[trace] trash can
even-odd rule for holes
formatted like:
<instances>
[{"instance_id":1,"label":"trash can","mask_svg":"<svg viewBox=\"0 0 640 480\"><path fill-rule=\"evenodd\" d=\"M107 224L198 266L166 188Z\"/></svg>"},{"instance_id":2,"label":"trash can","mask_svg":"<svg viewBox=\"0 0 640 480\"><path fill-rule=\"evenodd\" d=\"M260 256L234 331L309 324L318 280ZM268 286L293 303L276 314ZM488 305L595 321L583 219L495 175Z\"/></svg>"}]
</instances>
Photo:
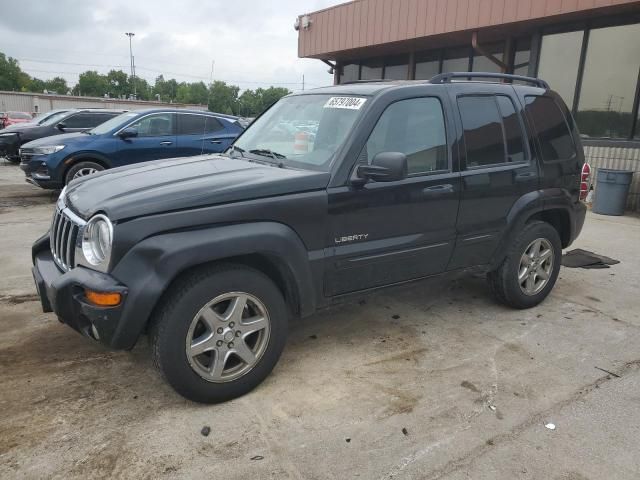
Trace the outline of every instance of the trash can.
<instances>
[{"instance_id":1,"label":"trash can","mask_svg":"<svg viewBox=\"0 0 640 480\"><path fill-rule=\"evenodd\" d=\"M593 208L594 213L606 215L623 215L625 208L628 194L634 171L608 169L600 168L597 173L595 197Z\"/></svg>"}]
</instances>

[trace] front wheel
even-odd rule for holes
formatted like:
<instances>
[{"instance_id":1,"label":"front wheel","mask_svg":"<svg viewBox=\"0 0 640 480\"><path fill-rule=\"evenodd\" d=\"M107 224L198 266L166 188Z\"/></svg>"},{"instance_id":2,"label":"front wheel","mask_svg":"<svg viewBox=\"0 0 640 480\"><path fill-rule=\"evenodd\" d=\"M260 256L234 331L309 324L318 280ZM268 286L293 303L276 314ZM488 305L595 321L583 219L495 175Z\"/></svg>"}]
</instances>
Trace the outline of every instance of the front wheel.
<instances>
[{"instance_id":1,"label":"front wheel","mask_svg":"<svg viewBox=\"0 0 640 480\"><path fill-rule=\"evenodd\" d=\"M499 268L488 274L488 280L496 298L501 302L512 307L521 309L533 307L543 301L552 289L556 281L560 270L562 247L560 238L556 229L548 223L540 221L536 221L526 225L512 244L505 259Z\"/></svg>"},{"instance_id":2,"label":"front wheel","mask_svg":"<svg viewBox=\"0 0 640 480\"><path fill-rule=\"evenodd\" d=\"M65 177L65 185L67 185L73 180L86 176L91 175L100 171L105 170L103 166L95 162L87 161L81 161L70 168L67 173Z\"/></svg>"},{"instance_id":3,"label":"front wheel","mask_svg":"<svg viewBox=\"0 0 640 480\"><path fill-rule=\"evenodd\" d=\"M275 366L284 347L287 333L288 311L282 294L273 282L259 271L243 266L228 265L201 268L180 279L174 284L152 320L149 338L152 346L154 363L169 383L178 393L191 400L204 403L215 403L231 399L247 393L263 381Z\"/></svg>"}]
</instances>

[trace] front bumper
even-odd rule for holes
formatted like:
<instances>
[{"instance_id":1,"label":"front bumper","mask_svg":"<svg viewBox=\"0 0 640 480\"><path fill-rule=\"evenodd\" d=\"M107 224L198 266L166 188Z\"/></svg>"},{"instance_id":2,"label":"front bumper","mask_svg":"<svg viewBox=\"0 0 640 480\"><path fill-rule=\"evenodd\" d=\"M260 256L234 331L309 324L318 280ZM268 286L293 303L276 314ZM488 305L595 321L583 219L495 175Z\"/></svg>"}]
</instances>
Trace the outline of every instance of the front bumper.
<instances>
[{"instance_id":1,"label":"front bumper","mask_svg":"<svg viewBox=\"0 0 640 480\"><path fill-rule=\"evenodd\" d=\"M43 157L27 157L23 156L21 159L20 167L25 173L26 178L25 179L27 182L45 189L59 189L64 186L61 182L51 177L51 173Z\"/></svg>"},{"instance_id":2,"label":"front bumper","mask_svg":"<svg viewBox=\"0 0 640 480\"><path fill-rule=\"evenodd\" d=\"M54 312L60 321L68 325L80 333L111 348L118 349L117 332L122 322L126 322L123 313L128 294L128 288L107 274L95 271L79 266L67 272L61 271L55 263L49 248L48 237L43 237L33 246L33 267L32 271L42 306L44 312ZM100 307L89 303L84 294L85 288L100 292L118 292L123 296L120 305L113 307Z\"/></svg>"}]
</instances>

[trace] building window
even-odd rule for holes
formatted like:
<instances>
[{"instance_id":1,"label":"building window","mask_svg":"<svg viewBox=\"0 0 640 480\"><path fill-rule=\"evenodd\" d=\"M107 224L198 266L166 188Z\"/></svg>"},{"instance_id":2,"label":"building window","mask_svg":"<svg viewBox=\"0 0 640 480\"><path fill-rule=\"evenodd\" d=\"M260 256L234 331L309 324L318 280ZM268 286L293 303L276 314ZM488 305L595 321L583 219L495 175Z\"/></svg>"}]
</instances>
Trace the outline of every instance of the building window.
<instances>
[{"instance_id":1,"label":"building window","mask_svg":"<svg viewBox=\"0 0 640 480\"><path fill-rule=\"evenodd\" d=\"M340 79L339 84L355 81L359 79L359 64L347 64L342 66L342 74L340 75Z\"/></svg>"},{"instance_id":2,"label":"building window","mask_svg":"<svg viewBox=\"0 0 640 480\"><path fill-rule=\"evenodd\" d=\"M389 59L385 62L384 75L384 79L397 80L404 80L408 79L408 57L403 56L397 58Z\"/></svg>"},{"instance_id":3,"label":"building window","mask_svg":"<svg viewBox=\"0 0 640 480\"><path fill-rule=\"evenodd\" d=\"M530 38L521 38L516 40L516 43L513 70L514 74L519 75L527 76L529 74L530 56L530 50L531 42Z\"/></svg>"},{"instance_id":4,"label":"building window","mask_svg":"<svg viewBox=\"0 0 640 480\"><path fill-rule=\"evenodd\" d=\"M439 52L435 51L431 52L426 52L416 56L415 75L415 80L422 79L427 80L440 73L440 58Z\"/></svg>"},{"instance_id":5,"label":"building window","mask_svg":"<svg viewBox=\"0 0 640 480\"><path fill-rule=\"evenodd\" d=\"M361 66L361 80L375 80L382 79L383 75L383 64L381 60L368 60L370 61L363 62Z\"/></svg>"},{"instance_id":6,"label":"building window","mask_svg":"<svg viewBox=\"0 0 640 480\"><path fill-rule=\"evenodd\" d=\"M501 73L502 71L500 67L485 56L476 52L473 59L472 72L480 72ZM499 44L483 45L483 49L501 61L504 61L504 44L500 43Z\"/></svg>"},{"instance_id":7,"label":"building window","mask_svg":"<svg viewBox=\"0 0 640 480\"><path fill-rule=\"evenodd\" d=\"M545 35L542 39L538 72L538 77L547 81L553 90L559 93L570 109L573 104L583 38L583 30L565 33Z\"/></svg>"},{"instance_id":8,"label":"building window","mask_svg":"<svg viewBox=\"0 0 640 480\"><path fill-rule=\"evenodd\" d=\"M633 121L633 107L640 64L640 24L594 29L590 31L581 90L576 118L581 134L589 137L630 138Z\"/></svg>"},{"instance_id":9,"label":"building window","mask_svg":"<svg viewBox=\"0 0 640 480\"><path fill-rule=\"evenodd\" d=\"M456 49L451 49L445 50L442 66L442 72L464 72L469 71L470 48L458 48Z\"/></svg>"}]
</instances>

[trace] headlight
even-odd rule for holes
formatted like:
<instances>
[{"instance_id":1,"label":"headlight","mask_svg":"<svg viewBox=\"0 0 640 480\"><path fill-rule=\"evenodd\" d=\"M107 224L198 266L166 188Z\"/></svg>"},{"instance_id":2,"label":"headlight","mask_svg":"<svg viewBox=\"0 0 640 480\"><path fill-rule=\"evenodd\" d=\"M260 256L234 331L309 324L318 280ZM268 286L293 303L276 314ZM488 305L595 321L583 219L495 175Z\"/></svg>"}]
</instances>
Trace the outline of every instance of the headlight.
<instances>
[{"instance_id":1,"label":"headlight","mask_svg":"<svg viewBox=\"0 0 640 480\"><path fill-rule=\"evenodd\" d=\"M34 147L31 149L33 154L38 155L47 155L55 153L65 148L65 145L57 145L53 146L50 146Z\"/></svg>"},{"instance_id":2,"label":"headlight","mask_svg":"<svg viewBox=\"0 0 640 480\"><path fill-rule=\"evenodd\" d=\"M82 251L85 258L88 263L93 266L100 266L106 269L110 259L113 236L113 227L111 222L105 215L99 214L91 218L84 228L82 240Z\"/></svg>"}]
</instances>

